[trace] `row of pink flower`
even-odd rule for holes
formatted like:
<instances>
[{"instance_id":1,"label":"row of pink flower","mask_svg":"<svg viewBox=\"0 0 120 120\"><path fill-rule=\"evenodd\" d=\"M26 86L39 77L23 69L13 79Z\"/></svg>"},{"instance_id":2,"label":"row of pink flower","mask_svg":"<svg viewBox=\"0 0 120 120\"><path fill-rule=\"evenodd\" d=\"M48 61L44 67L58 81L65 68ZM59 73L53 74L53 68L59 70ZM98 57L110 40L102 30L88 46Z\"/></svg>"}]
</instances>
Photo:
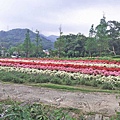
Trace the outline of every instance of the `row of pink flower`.
<instances>
[{"instance_id":1,"label":"row of pink flower","mask_svg":"<svg viewBox=\"0 0 120 120\"><path fill-rule=\"evenodd\" d=\"M95 75L99 74L105 76L120 76L120 68L111 68L96 66L89 66L89 67L85 65L68 64L68 62L66 59L67 65L64 61L63 64L61 64L50 63L50 60L48 60L48 64L46 59L44 63L44 61L43 59L41 63L41 60L27 60L17 59L13 59L13 62L12 59L1 59L0 61L0 65L3 66L12 66L17 67L32 68L46 70L44 69L54 70L58 70L70 72L78 72L86 74L91 74ZM63 60L59 60L60 62L61 63L62 61ZM54 61L58 62L57 60ZM88 61L87 59L86 63ZM72 62L74 63L73 60ZM70 60L69 61L70 63Z\"/></svg>"}]
</instances>

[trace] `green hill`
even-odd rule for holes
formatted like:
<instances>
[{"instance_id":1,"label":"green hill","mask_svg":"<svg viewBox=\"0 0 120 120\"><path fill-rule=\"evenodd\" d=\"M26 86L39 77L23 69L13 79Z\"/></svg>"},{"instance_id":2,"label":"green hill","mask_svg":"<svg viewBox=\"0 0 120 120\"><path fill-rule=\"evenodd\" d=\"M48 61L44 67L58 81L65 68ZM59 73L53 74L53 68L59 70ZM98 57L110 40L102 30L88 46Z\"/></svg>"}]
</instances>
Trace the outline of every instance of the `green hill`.
<instances>
[{"instance_id":1,"label":"green hill","mask_svg":"<svg viewBox=\"0 0 120 120\"><path fill-rule=\"evenodd\" d=\"M18 45L24 42L26 31L27 33L27 29L22 29L18 28L20 29L14 29L7 31L0 31L0 45L1 47L10 48L10 47ZM40 38L42 39L42 43L43 49L53 49L54 47L54 42L53 42L45 37L44 35L40 34ZM36 37L36 33L34 33L34 32L30 30L30 38L32 42L35 42Z\"/></svg>"}]
</instances>

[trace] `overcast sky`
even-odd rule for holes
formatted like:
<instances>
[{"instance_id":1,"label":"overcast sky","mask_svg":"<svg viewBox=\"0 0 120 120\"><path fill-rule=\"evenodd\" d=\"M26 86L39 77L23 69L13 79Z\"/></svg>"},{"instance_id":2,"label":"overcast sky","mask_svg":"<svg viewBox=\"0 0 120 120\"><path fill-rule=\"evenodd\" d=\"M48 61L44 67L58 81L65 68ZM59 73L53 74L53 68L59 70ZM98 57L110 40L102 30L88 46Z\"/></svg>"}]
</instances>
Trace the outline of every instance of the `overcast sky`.
<instances>
[{"instance_id":1,"label":"overcast sky","mask_svg":"<svg viewBox=\"0 0 120 120\"><path fill-rule=\"evenodd\" d=\"M49 35L59 35L59 28L60 24L62 26L62 30L64 34L70 34L70 33L74 34L81 33L85 35L88 35L91 25L94 24L95 26L99 24L100 20L103 16L103 12L105 14L106 20L115 20L119 22L120 22L120 0L0 0L0 31L3 30L9 30L17 28L28 28L34 31L36 30L36 29L40 31L40 33L48 36Z\"/></svg>"}]
</instances>

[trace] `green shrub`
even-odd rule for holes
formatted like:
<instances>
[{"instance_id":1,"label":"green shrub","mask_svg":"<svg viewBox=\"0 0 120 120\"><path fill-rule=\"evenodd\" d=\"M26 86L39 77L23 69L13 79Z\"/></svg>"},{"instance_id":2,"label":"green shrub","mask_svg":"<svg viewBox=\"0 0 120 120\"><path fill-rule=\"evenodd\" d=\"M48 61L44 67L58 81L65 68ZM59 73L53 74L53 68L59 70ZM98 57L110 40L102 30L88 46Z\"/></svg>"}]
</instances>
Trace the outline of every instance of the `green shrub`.
<instances>
[{"instance_id":1,"label":"green shrub","mask_svg":"<svg viewBox=\"0 0 120 120\"><path fill-rule=\"evenodd\" d=\"M37 82L41 83L46 83L50 81L52 79L51 76L39 75L40 79L38 80L41 80Z\"/></svg>"},{"instance_id":2,"label":"green shrub","mask_svg":"<svg viewBox=\"0 0 120 120\"><path fill-rule=\"evenodd\" d=\"M50 76L46 76L42 74L31 74L31 76L29 80L29 82L42 83L46 83L50 81L51 77Z\"/></svg>"},{"instance_id":3,"label":"green shrub","mask_svg":"<svg viewBox=\"0 0 120 120\"><path fill-rule=\"evenodd\" d=\"M106 82L104 83L103 84L101 88L103 89L107 89L111 90L115 89L113 85L113 84Z\"/></svg>"},{"instance_id":4,"label":"green shrub","mask_svg":"<svg viewBox=\"0 0 120 120\"><path fill-rule=\"evenodd\" d=\"M72 85L72 81L69 79L65 79L65 85Z\"/></svg>"},{"instance_id":5,"label":"green shrub","mask_svg":"<svg viewBox=\"0 0 120 120\"><path fill-rule=\"evenodd\" d=\"M83 79L79 79L78 82L78 84L83 85L85 85L85 80Z\"/></svg>"},{"instance_id":6,"label":"green shrub","mask_svg":"<svg viewBox=\"0 0 120 120\"><path fill-rule=\"evenodd\" d=\"M102 81L94 79L92 80L91 80L90 84L91 82L91 86L96 87L98 87L103 84Z\"/></svg>"},{"instance_id":7,"label":"green shrub","mask_svg":"<svg viewBox=\"0 0 120 120\"><path fill-rule=\"evenodd\" d=\"M92 81L91 82L91 83L93 87L98 87L98 81L94 80Z\"/></svg>"},{"instance_id":8,"label":"green shrub","mask_svg":"<svg viewBox=\"0 0 120 120\"><path fill-rule=\"evenodd\" d=\"M114 87L120 88L120 83L118 82L117 81L114 85L116 86Z\"/></svg>"},{"instance_id":9,"label":"green shrub","mask_svg":"<svg viewBox=\"0 0 120 120\"><path fill-rule=\"evenodd\" d=\"M62 84L62 80L61 79L57 77L53 77L50 81L51 83L58 84Z\"/></svg>"}]
</instances>

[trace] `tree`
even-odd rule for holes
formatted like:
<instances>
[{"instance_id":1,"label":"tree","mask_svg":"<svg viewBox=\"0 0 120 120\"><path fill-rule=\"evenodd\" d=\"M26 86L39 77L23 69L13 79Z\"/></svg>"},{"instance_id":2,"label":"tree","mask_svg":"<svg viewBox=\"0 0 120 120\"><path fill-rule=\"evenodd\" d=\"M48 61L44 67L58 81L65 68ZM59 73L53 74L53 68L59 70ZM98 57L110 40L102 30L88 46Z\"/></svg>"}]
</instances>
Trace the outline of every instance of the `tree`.
<instances>
[{"instance_id":1,"label":"tree","mask_svg":"<svg viewBox=\"0 0 120 120\"><path fill-rule=\"evenodd\" d=\"M36 41L35 39L36 45L36 57L39 57L39 54L42 50L42 40L39 35L39 31L37 29L36 31Z\"/></svg>"},{"instance_id":2,"label":"tree","mask_svg":"<svg viewBox=\"0 0 120 120\"><path fill-rule=\"evenodd\" d=\"M107 23L105 19L106 19L104 15L103 14L103 18L100 20L100 24L96 27L95 31L96 29L96 35L95 35L97 43L98 50L99 52L100 57L103 51L104 52L107 50L108 46L108 40L107 27Z\"/></svg>"},{"instance_id":3,"label":"tree","mask_svg":"<svg viewBox=\"0 0 120 120\"><path fill-rule=\"evenodd\" d=\"M28 57L30 56L31 48L32 44L31 46L31 42L30 37L29 30L28 28L26 35L25 36L24 44L23 42L24 50L27 58Z\"/></svg>"},{"instance_id":4,"label":"tree","mask_svg":"<svg viewBox=\"0 0 120 120\"><path fill-rule=\"evenodd\" d=\"M108 50L115 55L118 55L116 54L120 55L120 22L114 21L108 21L108 27L109 27L107 31L108 32L109 40L109 46Z\"/></svg>"},{"instance_id":5,"label":"tree","mask_svg":"<svg viewBox=\"0 0 120 120\"><path fill-rule=\"evenodd\" d=\"M96 33L94 29L94 26L93 23L89 31L89 37L87 37L87 39L85 43L85 48L87 52L88 52L90 57L92 57L92 54L96 52L97 48L97 42L95 38Z\"/></svg>"},{"instance_id":6,"label":"tree","mask_svg":"<svg viewBox=\"0 0 120 120\"><path fill-rule=\"evenodd\" d=\"M64 44L65 46L64 41L65 43L63 35L61 34L63 34L61 25L60 25L59 29L60 35L58 39L57 37L57 41L55 41L54 47L57 49L58 53L58 57L64 56Z\"/></svg>"},{"instance_id":7,"label":"tree","mask_svg":"<svg viewBox=\"0 0 120 120\"><path fill-rule=\"evenodd\" d=\"M80 33L79 32L76 36L74 50L76 54L77 52L77 56L75 54L75 57L81 57L81 56L84 57L85 51L85 47L86 37Z\"/></svg>"},{"instance_id":8,"label":"tree","mask_svg":"<svg viewBox=\"0 0 120 120\"><path fill-rule=\"evenodd\" d=\"M95 37L95 35L94 24L92 24L90 29L89 32L89 37Z\"/></svg>"},{"instance_id":9,"label":"tree","mask_svg":"<svg viewBox=\"0 0 120 120\"><path fill-rule=\"evenodd\" d=\"M58 39L55 43L55 47L57 48L58 52L59 54L60 52L60 56L73 57L77 57L84 56L85 52L85 47L84 47L85 45L86 37L83 35L79 33L76 35L72 34L66 35L62 35L61 38Z\"/></svg>"},{"instance_id":10,"label":"tree","mask_svg":"<svg viewBox=\"0 0 120 120\"><path fill-rule=\"evenodd\" d=\"M90 57L92 57L92 55L94 53L96 54L96 51L97 51L97 42L95 38L89 37L87 39L85 44L85 48L86 50L89 54ZM97 55L96 56L97 56Z\"/></svg>"}]
</instances>

